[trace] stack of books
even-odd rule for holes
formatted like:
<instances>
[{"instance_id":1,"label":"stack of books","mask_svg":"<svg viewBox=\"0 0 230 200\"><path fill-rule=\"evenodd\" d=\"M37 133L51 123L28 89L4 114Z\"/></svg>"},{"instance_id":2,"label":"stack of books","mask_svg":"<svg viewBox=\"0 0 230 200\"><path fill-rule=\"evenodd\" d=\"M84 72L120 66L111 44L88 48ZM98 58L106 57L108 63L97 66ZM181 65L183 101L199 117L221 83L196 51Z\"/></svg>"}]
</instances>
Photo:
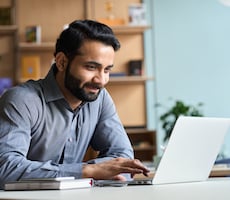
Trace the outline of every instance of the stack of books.
<instances>
[{"instance_id":1,"label":"stack of books","mask_svg":"<svg viewBox=\"0 0 230 200\"><path fill-rule=\"evenodd\" d=\"M93 186L93 179L90 178L76 179L73 177L60 177L58 178L51 178L31 179L26 179L18 181L6 183L4 187L4 190L10 191L11 190L57 190L70 189L85 188L89 188Z\"/></svg>"}]
</instances>

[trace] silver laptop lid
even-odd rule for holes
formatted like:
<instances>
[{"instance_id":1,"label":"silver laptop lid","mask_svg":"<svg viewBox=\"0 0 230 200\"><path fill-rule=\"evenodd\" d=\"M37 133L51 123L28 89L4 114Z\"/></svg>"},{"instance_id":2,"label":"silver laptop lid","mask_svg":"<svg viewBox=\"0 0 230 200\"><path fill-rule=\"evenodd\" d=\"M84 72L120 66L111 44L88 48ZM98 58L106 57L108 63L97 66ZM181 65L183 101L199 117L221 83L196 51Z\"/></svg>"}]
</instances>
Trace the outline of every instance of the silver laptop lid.
<instances>
[{"instance_id":1,"label":"silver laptop lid","mask_svg":"<svg viewBox=\"0 0 230 200\"><path fill-rule=\"evenodd\" d=\"M218 118L196 117L179 117L174 128L169 141L166 149L164 153L160 162L153 180L153 184L175 183L184 182L202 181L207 180L214 163L220 150L226 134L229 130L230 126L230 119L226 118Z\"/></svg>"}]
</instances>

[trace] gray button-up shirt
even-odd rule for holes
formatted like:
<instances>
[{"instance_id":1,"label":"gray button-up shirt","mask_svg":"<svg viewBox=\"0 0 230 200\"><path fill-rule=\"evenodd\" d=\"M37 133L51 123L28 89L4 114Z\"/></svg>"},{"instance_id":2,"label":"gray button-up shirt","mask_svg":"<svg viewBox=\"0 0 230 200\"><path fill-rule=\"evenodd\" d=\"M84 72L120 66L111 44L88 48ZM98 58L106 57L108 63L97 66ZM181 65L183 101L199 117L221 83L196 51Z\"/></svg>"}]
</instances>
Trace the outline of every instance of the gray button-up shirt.
<instances>
[{"instance_id":1,"label":"gray button-up shirt","mask_svg":"<svg viewBox=\"0 0 230 200\"><path fill-rule=\"evenodd\" d=\"M60 91L56 82L53 67L52 67L46 78L38 81L29 81L23 84L17 86L7 91L0 99L0 187L2 188L4 183L8 181L17 180L22 178L70 176L81 178L82 172L83 158L88 147L90 144L95 150L100 152L99 157L88 162L93 163L100 162L115 157L126 157L133 158L133 150L129 140L116 112L114 104L108 92L104 88L101 92L97 100L89 103L85 103L75 111L71 109Z\"/></svg>"}]
</instances>

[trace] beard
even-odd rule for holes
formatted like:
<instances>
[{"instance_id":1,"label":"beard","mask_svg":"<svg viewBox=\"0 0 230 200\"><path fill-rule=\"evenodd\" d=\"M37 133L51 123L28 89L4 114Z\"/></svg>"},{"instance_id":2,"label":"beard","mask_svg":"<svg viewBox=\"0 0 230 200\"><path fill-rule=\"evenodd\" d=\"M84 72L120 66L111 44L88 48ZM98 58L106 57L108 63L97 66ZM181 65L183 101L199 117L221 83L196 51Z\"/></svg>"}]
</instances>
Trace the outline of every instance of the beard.
<instances>
[{"instance_id":1,"label":"beard","mask_svg":"<svg viewBox=\"0 0 230 200\"><path fill-rule=\"evenodd\" d=\"M73 95L77 98L82 101L87 102L95 101L99 95L100 91L101 91L102 87L101 85L89 82L86 82L81 88L81 80L73 76L70 72L70 65L69 63L66 69L66 73L64 83L65 81L65 86L71 93ZM91 87L99 89L100 90L96 93L90 92L85 91L84 87Z\"/></svg>"}]
</instances>

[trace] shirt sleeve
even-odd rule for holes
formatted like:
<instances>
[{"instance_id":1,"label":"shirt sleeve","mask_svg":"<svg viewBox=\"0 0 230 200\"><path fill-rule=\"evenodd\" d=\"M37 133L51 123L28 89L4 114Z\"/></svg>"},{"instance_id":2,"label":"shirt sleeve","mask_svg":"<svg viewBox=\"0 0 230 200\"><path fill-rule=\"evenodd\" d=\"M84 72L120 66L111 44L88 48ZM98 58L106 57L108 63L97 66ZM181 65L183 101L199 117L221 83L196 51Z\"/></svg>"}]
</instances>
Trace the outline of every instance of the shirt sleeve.
<instances>
[{"instance_id":1,"label":"shirt sleeve","mask_svg":"<svg viewBox=\"0 0 230 200\"><path fill-rule=\"evenodd\" d=\"M98 158L90 161L90 162L95 163L101 162L112 158L121 157L130 158L134 158L134 152L127 134L124 128L116 111L116 108L114 103L111 97L107 91L105 90L104 98L103 98L100 115L100 120L98 120L98 123L95 132L91 141L91 146L92 144L93 149L100 152Z\"/></svg>"}]
</instances>

